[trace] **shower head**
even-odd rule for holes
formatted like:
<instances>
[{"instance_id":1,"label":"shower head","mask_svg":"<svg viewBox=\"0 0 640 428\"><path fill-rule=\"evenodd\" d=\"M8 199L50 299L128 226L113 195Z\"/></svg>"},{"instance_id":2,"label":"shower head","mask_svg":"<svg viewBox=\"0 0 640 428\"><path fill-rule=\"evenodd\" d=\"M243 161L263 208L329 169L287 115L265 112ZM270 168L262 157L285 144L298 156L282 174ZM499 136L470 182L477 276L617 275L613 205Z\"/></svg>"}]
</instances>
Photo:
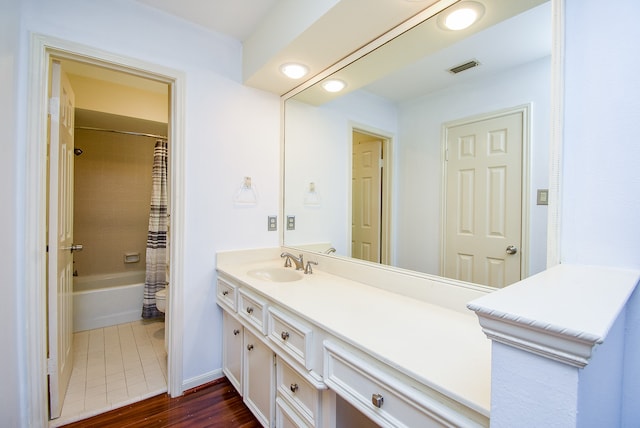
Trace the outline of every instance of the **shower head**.
<instances>
[{"instance_id":1,"label":"shower head","mask_svg":"<svg viewBox=\"0 0 640 428\"><path fill-rule=\"evenodd\" d=\"M76 156L80 156L83 152L83 150L79 148L74 148L74 153Z\"/></svg>"}]
</instances>

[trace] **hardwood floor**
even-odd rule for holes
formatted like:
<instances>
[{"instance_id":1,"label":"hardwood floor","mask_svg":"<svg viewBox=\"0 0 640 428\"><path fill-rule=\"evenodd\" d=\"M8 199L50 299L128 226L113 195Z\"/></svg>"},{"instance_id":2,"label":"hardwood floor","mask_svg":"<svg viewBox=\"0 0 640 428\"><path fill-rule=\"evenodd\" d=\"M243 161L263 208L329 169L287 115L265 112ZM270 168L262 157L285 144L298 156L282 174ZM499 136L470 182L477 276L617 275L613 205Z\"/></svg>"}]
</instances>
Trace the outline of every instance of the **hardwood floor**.
<instances>
[{"instance_id":1,"label":"hardwood floor","mask_svg":"<svg viewBox=\"0 0 640 428\"><path fill-rule=\"evenodd\" d=\"M151 428L170 427L187 427L192 428L209 427L256 428L262 426L244 404L241 397L230 383L227 378L223 378L186 392L183 396L176 398L171 398L166 394L159 395L91 418L65 425L70 428L90 427L111 428L147 427Z\"/></svg>"}]
</instances>

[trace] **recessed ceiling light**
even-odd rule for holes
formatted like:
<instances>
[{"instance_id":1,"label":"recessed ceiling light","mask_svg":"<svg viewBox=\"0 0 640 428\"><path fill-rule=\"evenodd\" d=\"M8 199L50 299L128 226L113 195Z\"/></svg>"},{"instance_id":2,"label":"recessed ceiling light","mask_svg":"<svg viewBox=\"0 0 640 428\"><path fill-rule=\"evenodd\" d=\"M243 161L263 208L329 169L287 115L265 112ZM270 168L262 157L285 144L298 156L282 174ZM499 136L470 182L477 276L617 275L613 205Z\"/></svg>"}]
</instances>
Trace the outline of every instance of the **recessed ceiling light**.
<instances>
[{"instance_id":1,"label":"recessed ceiling light","mask_svg":"<svg viewBox=\"0 0 640 428\"><path fill-rule=\"evenodd\" d=\"M309 71L307 67L301 64L295 63L289 63L281 65L281 70L283 74L292 79L299 79L305 76Z\"/></svg>"},{"instance_id":2,"label":"recessed ceiling light","mask_svg":"<svg viewBox=\"0 0 640 428\"><path fill-rule=\"evenodd\" d=\"M341 80L337 79L331 79L322 83L322 87L328 92L338 92L342 90L346 87L346 83Z\"/></svg>"},{"instance_id":3,"label":"recessed ceiling light","mask_svg":"<svg viewBox=\"0 0 640 428\"><path fill-rule=\"evenodd\" d=\"M467 28L479 20L484 15L484 6L479 3L471 1L463 1L442 12L438 18L438 22L441 27L449 30L458 31Z\"/></svg>"}]
</instances>

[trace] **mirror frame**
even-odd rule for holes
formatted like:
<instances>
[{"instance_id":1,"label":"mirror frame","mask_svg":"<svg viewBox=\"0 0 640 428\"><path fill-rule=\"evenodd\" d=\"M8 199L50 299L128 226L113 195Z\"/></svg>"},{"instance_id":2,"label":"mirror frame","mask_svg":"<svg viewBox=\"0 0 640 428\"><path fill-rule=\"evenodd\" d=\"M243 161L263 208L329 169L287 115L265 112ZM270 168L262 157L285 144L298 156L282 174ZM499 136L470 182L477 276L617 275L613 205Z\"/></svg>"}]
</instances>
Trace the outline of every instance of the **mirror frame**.
<instances>
[{"instance_id":1,"label":"mirror frame","mask_svg":"<svg viewBox=\"0 0 640 428\"><path fill-rule=\"evenodd\" d=\"M563 110L564 72L562 60L564 52L564 14L565 0L550 0L552 15L551 78L551 117L549 149L549 185L547 231L547 269L560 263L561 197L562 131L563 127L562 114ZM281 220L279 238L280 246L291 251L302 251L298 248L285 246L284 235L286 227L285 212L285 118L285 105L287 100L291 98L388 42L389 41L461 0L440 0L410 19L386 32L378 38L281 96L280 103L280 195L279 213ZM359 265L366 265L394 272L410 273L417 276L454 284L463 283L456 280L439 276L371 262L333 254L329 255L317 253L318 256L336 258L348 263ZM482 285L472 284L479 287L493 289Z\"/></svg>"}]
</instances>

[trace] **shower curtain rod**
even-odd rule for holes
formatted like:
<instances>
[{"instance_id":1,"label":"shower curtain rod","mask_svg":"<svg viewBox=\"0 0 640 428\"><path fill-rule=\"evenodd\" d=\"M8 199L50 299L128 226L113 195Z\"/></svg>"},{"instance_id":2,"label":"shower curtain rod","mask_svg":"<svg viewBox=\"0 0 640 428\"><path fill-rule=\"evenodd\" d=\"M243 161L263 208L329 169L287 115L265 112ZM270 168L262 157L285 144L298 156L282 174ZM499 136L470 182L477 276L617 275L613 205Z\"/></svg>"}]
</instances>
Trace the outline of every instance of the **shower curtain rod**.
<instances>
[{"instance_id":1,"label":"shower curtain rod","mask_svg":"<svg viewBox=\"0 0 640 428\"><path fill-rule=\"evenodd\" d=\"M94 131L99 131L116 133L129 135L149 137L156 138L164 140L167 140L167 137L153 134L144 133L129 131L125 131L109 129L99 128L94 127L76 126L75 129L87 130Z\"/></svg>"}]
</instances>

